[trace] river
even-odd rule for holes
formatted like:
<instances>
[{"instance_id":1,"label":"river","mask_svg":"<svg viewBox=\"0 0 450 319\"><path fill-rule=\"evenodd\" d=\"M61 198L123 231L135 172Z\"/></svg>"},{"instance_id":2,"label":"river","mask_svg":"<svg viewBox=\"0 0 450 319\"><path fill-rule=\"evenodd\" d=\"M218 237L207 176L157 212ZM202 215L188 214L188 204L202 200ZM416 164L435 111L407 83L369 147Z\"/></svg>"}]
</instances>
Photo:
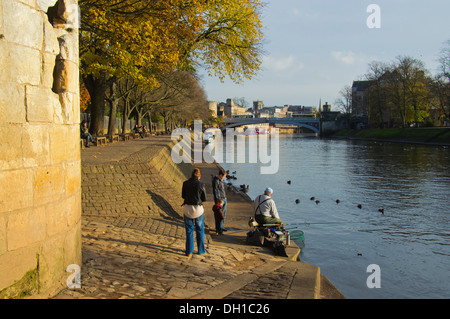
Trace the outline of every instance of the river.
<instances>
[{"instance_id":1,"label":"river","mask_svg":"<svg viewBox=\"0 0 450 319\"><path fill-rule=\"evenodd\" d=\"M260 173L260 164L230 163L220 163L224 168L235 173L237 179L232 181L234 185L249 184L249 196L253 198L262 193L268 185L275 190L273 196L282 219L293 230L304 231L304 246L300 255L300 261L318 266L323 274L348 298L450 298L450 233L449 229L450 179L450 148L390 143L325 139L296 135L279 135L279 169L276 174L264 175ZM378 270L368 269L368 265L378 265ZM380 288L372 286L378 283Z\"/></svg>"}]
</instances>

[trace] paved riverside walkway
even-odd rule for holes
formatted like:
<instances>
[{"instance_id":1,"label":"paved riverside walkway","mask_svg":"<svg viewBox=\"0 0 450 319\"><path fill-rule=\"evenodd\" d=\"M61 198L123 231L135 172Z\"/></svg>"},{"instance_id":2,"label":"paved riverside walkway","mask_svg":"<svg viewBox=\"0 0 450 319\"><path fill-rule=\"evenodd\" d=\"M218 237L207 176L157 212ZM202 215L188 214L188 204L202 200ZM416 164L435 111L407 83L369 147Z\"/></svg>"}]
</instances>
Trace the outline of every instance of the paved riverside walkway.
<instances>
[{"instance_id":1,"label":"paved riverside walkway","mask_svg":"<svg viewBox=\"0 0 450 319\"><path fill-rule=\"evenodd\" d=\"M198 164L202 172L202 180L207 187L207 200L205 204L206 242L207 253L200 256L195 251L191 259L184 255L185 231L182 216L181 181L186 180L185 176L174 178L178 174L162 151L169 149L170 137L151 137L115 143L102 147L92 147L81 151L82 169L82 246L81 289L65 289L53 298L62 299L102 298L113 299L194 299L251 298L266 299L339 298L343 297L321 274L318 267L275 256L272 249L245 244L248 217L252 215L252 207L245 195L230 191L226 225L230 231L220 236L215 234L212 210L211 175L217 174L218 166L211 164ZM179 170L188 175L193 166L187 165ZM289 255L295 255L296 248L292 247Z\"/></svg>"}]
</instances>

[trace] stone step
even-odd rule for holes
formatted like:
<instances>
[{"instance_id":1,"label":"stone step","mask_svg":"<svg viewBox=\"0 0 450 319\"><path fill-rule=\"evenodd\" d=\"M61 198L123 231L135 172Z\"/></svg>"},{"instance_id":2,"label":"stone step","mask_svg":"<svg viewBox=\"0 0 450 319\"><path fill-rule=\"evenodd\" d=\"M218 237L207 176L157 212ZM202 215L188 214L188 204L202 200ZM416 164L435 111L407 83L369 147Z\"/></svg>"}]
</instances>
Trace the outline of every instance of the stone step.
<instances>
[{"instance_id":1,"label":"stone step","mask_svg":"<svg viewBox=\"0 0 450 319\"><path fill-rule=\"evenodd\" d=\"M319 267L292 260L281 259L266 263L256 268L250 273L245 273L231 279L217 286L211 288L191 297L193 299L246 299L250 298L269 299L320 299L320 287L321 279Z\"/></svg>"}]
</instances>

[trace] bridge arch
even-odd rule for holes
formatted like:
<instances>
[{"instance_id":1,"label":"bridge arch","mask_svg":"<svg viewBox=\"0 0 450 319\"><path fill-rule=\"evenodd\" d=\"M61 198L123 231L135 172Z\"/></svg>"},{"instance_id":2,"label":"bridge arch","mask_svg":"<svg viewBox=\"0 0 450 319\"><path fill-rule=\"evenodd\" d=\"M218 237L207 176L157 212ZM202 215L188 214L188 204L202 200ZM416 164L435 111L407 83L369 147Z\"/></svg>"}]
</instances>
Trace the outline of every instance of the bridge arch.
<instances>
[{"instance_id":1,"label":"bridge arch","mask_svg":"<svg viewBox=\"0 0 450 319\"><path fill-rule=\"evenodd\" d=\"M285 124L298 126L307 128L316 133L320 134L320 120L310 121L311 122L315 122L315 124L318 124L317 127L308 123L292 120L294 119L282 119L264 118L258 119L260 118L249 118L251 119L242 120L237 122L233 122L226 125L221 129L224 131L228 128L233 128L242 126L246 125L261 124L265 123L274 124Z\"/></svg>"}]
</instances>

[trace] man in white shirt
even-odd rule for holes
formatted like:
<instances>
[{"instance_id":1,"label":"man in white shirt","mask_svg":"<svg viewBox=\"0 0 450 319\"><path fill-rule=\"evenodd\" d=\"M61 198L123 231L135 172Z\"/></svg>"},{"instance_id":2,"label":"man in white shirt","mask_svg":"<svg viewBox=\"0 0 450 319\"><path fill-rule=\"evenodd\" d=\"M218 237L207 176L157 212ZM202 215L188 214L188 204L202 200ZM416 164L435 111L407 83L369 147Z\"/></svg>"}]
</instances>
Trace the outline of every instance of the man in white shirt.
<instances>
[{"instance_id":1,"label":"man in white shirt","mask_svg":"<svg viewBox=\"0 0 450 319\"><path fill-rule=\"evenodd\" d=\"M255 218L256 222L261 225L266 224L284 224L280 218L274 201L271 197L272 197L273 191L271 188L266 188L264 194L257 196L254 201L254 206Z\"/></svg>"}]
</instances>

